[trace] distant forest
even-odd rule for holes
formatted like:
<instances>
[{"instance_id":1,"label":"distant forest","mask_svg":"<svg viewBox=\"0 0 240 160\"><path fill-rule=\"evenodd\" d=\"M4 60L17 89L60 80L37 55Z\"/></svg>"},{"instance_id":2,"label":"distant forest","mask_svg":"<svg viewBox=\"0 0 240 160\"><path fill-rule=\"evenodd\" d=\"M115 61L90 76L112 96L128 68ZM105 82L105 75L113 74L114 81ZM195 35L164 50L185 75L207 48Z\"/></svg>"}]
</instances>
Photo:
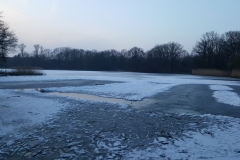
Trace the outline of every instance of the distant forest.
<instances>
[{"instance_id":1,"label":"distant forest","mask_svg":"<svg viewBox=\"0 0 240 160\"><path fill-rule=\"evenodd\" d=\"M25 52L25 45L21 43L18 47L20 51L19 54L11 58L7 58L7 62L1 64L1 67L8 68L19 66L32 66L41 67L44 69L78 70L111 71L121 71L144 72L167 73L191 73L191 69L212 69L225 70L240 69L240 31L230 31L220 35L215 32L208 32L204 34L194 47L191 53L188 53L181 44L175 42L171 42L154 46L153 48L145 52L142 48L134 47L129 50L118 51L113 49L104 51L76 49L67 47L53 49L55 50L45 49L39 45L34 45L35 50L31 53Z\"/></svg>"}]
</instances>

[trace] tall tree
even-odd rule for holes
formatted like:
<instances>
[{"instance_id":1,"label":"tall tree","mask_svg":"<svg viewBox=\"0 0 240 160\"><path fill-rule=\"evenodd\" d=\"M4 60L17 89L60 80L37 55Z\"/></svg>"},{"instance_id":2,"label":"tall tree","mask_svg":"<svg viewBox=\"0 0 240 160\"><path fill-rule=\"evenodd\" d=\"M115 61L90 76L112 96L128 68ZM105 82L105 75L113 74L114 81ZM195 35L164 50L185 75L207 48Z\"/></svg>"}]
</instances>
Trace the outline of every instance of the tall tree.
<instances>
[{"instance_id":1,"label":"tall tree","mask_svg":"<svg viewBox=\"0 0 240 160\"><path fill-rule=\"evenodd\" d=\"M24 57L24 51L26 47L26 45L22 43L23 44L18 45L19 50L20 48L20 53L21 57Z\"/></svg>"},{"instance_id":2,"label":"tall tree","mask_svg":"<svg viewBox=\"0 0 240 160\"><path fill-rule=\"evenodd\" d=\"M228 53L229 51L229 54L234 55L240 54L240 31L228 31L230 32L226 32L223 36L225 43L226 41L226 47Z\"/></svg>"},{"instance_id":3,"label":"tall tree","mask_svg":"<svg viewBox=\"0 0 240 160\"><path fill-rule=\"evenodd\" d=\"M40 48L40 45L39 44L35 44L34 46L35 50L34 52L37 56Z\"/></svg>"},{"instance_id":4,"label":"tall tree","mask_svg":"<svg viewBox=\"0 0 240 160\"><path fill-rule=\"evenodd\" d=\"M182 57L187 53L184 49L183 51L183 47L181 44L174 42L170 42L166 44L157 45L149 51L147 56L150 63L148 64L152 71L157 72L164 72L171 73L176 72L180 69L179 64L181 56Z\"/></svg>"},{"instance_id":5,"label":"tall tree","mask_svg":"<svg viewBox=\"0 0 240 160\"><path fill-rule=\"evenodd\" d=\"M136 71L138 72L144 70L144 66L142 64L141 66L144 56L145 58L145 54L143 49L142 48L135 47L131 48L129 51L128 49L127 55L128 53L128 57L130 60L128 64L128 67L130 67L131 71Z\"/></svg>"},{"instance_id":6,"label":"tall tree","mask_svg":"<svg viewBox=\"0 0 240 160\"><path fill-rule=\"evenodd\" d=\"M240 31L230 31L223 34L224 43L223 54L225 61L230 69L239 68L240 68Z\"/></svg>"},{"instance_id":7,"label":"tall tree","mask_svg":"<svg viewBox=\"0 0 240 160\"><path fill-rule=\"evenodd\" d=\"M14 50L17 46L18 39L17 38L13 31L10 30L9 25L5 23L5 22L0 19L0 62L6 60L6 57L9 52ZM2 18L1 16L1 12L0 14L0 18Z\"/></svg>"},{"instance_id":8,"label":"tall tree","mask_svg":"<svg viewBox=\"0 0 240 160\"><path fill-rule=\"evenodd\" d=\"M216 68L215 59L217 54L218 55L220 53L222 45L221 44L221 38L217 33L212 31L213 32L208 32L203 35L200 41L196 43L195 47L193 49L193 53L198 57L197 61L198 67L203 68Z\"/></svg>"}]
</instances>

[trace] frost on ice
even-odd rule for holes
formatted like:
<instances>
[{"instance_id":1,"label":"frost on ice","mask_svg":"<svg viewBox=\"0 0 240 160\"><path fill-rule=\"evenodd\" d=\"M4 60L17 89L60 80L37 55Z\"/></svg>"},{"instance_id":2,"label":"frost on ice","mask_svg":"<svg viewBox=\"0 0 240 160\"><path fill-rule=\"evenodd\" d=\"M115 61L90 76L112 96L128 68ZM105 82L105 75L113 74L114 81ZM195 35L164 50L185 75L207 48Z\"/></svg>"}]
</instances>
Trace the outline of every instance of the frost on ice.
<instances>
[{"instance_id":1,"label":"frost on ice","mask_svg":"<svg viewBox=\"0 0 240 160\"><path fill-rule=\"evenodd\" d=\"M125 155L124 159L175 159L207 159L222 160L226 159L231 160L238 160L240 157L240 133L239 135L240 127L240 119L222 116L203 115L223 122L226 121L230 124L222 123L216 124L205 129L202 129L197 132L185 132L183 137L172 141L168 141L164 138L161 137L157 139L155 139L152 145L146 149L142 150L135 149Z\"/></svg>"},{"instance_id":2,"label":"frost on ice","mask_svg":"<svg viewBox=\"0 0 240 160\"><path fill-rule=\"evenodd\" d=\"M39 123L44 122L51 115L58 112L62 108L67 104L63 104L55 100L43 98L25 96L21 94L21 95L18 94L10 90L4 90L0 89L0 99L1 105L0 120L0 135L3 134L13 131L18 128L22 127L23 126L30 126Z\"/></svg>"}]
</instances>

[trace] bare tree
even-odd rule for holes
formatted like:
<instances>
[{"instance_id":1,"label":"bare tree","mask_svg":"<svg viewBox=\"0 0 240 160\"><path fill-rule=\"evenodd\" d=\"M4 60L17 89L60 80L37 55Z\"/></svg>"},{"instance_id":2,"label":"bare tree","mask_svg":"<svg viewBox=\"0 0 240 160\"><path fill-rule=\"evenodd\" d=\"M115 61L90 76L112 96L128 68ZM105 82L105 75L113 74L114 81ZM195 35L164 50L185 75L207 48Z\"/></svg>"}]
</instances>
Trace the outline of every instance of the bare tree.
<instances>
[{"instance_id":1,"label":"bare tree","mask_svg":"<svg viewBox=\"0 0 240 160\"><path fill-rule=\"evenodd\" d=\"M26 47L26 45L22 43L23 44L18 45L18 49L19 48L21 53L20 53L22 58L23 56L24 58L24 51Z\"/></svg>"},{"instance_id":2,"label":"bare tree","mask_svg":"<svg viewBox=\"0 0 240 160\"><path fill-rule=\"evenodd\" d=\"M240 68L240 31L230 31L223 34L224 44L223 54L225 61L228 65L228 67L233 69L234 68Z\"/></svg>"},{"instance_id":3,"label":"bare tree","mask_svg":"<svg viewBox=\"0 0 240 160\"><path fill-rule=\"evenodd\" d=\"M222 42L220 35L216 33L212 31L213 32L208 32L203 35L200 41L196 43L195 47L193 49L193 53L197 55L199 59L199 65L203 68L215 68L215 57L220 53L222 45L221 44L221 40Z\"/></svg>"},{"instance_id":4,"label":"bare tree","mask_svg":"<svg viewBox=\"0 0 240 160\"><path fill-rule=\"evenodd\" d=\"M220 36L220 35L214 32L208 32L203 35L200 41L196 43L195 47L193 49L193 53L195 54L194 61L196 68L212 68L224 70L229 70L240 67L240 65L237 65L240 61L237 60L240 54L240 32L238 31L229 31Z\"/></svg>"},{"instance_id":5,"label":"bare tree","mask_svg":"<svg viewBox=\"0 0 240 160\"><path fill-rule=\"evenodd\" d=\"M5 61L6 59L6 57L9 52L14 50L17 46L18 39L17 38L13 31L10 31L9 25L5 23L5 22L0 19L0 57L0 61ZM0 17L1 19L1 11L0 13Z\"/></svg>"},{"instance_id":6,"label":"bare tree","mask_svg":"<svg viewBox=\"0 0 240 160\"><path fill-rule=\"evenodd\" d=\"M34 52L37 56L40 48L40 45L39 44L35 44L34 46L35 50Z\"/></svg>"},{"instance_id":7,"label":"bare tree","mask_svg":"<svg viewBox=\"0 0 240 160\"><path fill-rule=\"evenodd\" d=\"M134 47L129 50L128 51L128 57L131 58L135 56L136 57L144 57L145 56L144 51L142 48Z\"/></svg>"},{"instance_id":8,"label":"bare tree","mask_svg":"<svg viewBox=\"0 0 240 160\"><path fill-rule=\"evenodd\" d=\"M223 36L225 43L226 52L227 52L231 55L235 55L240 54L240 31L228 31L230 32L225 32L227 33L223 34Z\"/></svg>"},{"instance_id":9,"label":"bare tree","mask_svg":"<svg viewBox=\"0 0 240 160\"><path fill-rule=\"evenodd\" d=\"M44 49L43 46L40 46L40 54L43 54Z\"/></svg>"}]
</instances>

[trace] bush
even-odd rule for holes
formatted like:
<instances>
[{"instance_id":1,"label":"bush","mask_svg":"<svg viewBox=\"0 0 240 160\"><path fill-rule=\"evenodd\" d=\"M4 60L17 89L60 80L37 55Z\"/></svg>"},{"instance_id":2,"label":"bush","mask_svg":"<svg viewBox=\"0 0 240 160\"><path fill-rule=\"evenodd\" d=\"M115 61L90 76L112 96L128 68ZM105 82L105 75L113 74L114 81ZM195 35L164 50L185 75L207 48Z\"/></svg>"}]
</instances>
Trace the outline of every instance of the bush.
<instances>
[{"instance_id":1,"label":"bush","mask_svg":"<svg viewBox=\"0 0 240 160\"><path fill-rule=\"evenodd\" d=\"M231 72L227 71L223 71L214 69L194 69L196 70L192 70L192 74L194 75L198 75L211 76L216 76L225 77L229 77L231 76Z\"/></svg>"},{"instance_id":2,"label":"bush","mask_svg":"<svg viewBox=\"0 0 240 160\"><path fill-rule=\"evenodd\" d=\"M27 66L23 67L16 67L6 70L2 71L4 70L0 71L0 74L5 75L15 76L26 75L44 75L44 71L43 73L42 68L36 67Z\"/></svg>"},{"instance_id":3,"label":"bush","mask_svg":"<svg viewBox=\"0 0 240 160\"><path fill-rule=\"evenodd\" d=\"M240 78L240 70L232 70L231 77L238 78Z\"/></svg>"}]
</instances>

